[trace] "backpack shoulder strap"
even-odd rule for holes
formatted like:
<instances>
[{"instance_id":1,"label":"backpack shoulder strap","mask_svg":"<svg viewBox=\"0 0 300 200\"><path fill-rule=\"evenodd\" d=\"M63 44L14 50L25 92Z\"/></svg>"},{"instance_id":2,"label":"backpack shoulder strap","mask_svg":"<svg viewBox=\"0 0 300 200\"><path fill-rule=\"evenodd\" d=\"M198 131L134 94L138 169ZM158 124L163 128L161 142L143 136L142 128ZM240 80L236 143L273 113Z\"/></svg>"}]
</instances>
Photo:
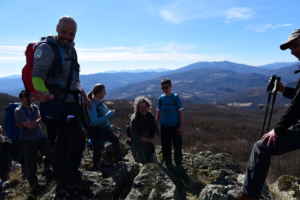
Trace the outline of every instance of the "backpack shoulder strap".
<instances>
[{"instance_id":1,"label":"backpack shoulder strap","mask_svg":"<svg viewBox=\"0 0 300 200\"><path fill-rule=\"evenodd\" d=\"M50 77L55 77L55 75L62 72L62 63L63 65L62 56L60 50L57 44L56 44L52 42L49 42L45 39L47 38L42 38L42 41L38 42L34 47L34 50L36 50L36 48L42 44L46 44L49 45L52 50L54 54L54 58L50 68L47 73L47 80Z\"/></svg>"},{"instance_id":2,"label":"backpack shoulder strap","mask_svg":"<svg viewBox=\"0 0 300 200\"><path fill-rule=\"evenodd\" d=\"M52 65L47 74L47 77L54 77L58 74L62 72L63 64L62 56L58 45L54 44L55 43L44 41L46 42L41 42L48 44L52 49L54 54L54 58L52 64Z\"/></svg>"}]
</instances>

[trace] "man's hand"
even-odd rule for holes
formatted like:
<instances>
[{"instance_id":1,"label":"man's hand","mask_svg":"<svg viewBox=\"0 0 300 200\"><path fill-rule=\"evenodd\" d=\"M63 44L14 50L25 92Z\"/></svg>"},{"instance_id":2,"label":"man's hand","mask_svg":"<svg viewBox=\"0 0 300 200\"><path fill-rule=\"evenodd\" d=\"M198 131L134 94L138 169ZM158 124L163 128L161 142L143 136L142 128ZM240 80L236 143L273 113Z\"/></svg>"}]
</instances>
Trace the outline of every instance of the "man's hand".
<instances>
[{"instance_id":1,"label":"man's hand","mask_svg":"<svg viewBox=\"0 0 300 200\"><path fill-rule=\"evenodd\" d=\"M282 92L284 92L285 87L281 81L278 81L277 84L277 91Z\"/></svg>"},{"instance_id":2,"label":"man's hand","mask_svg":"<svg viewBox=\"0 0 300 200\"><path fill-rule=\"evenodd\" d=\"M54 99L54 96L51 94L39 92L35 92L37 93L33 94L33 99L38 101L41 102L46 102L50 100Z\"/></svg>"},{"instance_id":3,"label":"man's hand","mask_svg":"<svg viewBox=\"0 0 300 200\"><path fill-rule=\"evenodd\" d=\"M275 132L273 128L271 131L263 135L261 139L268 144L266 145L268 146L273 145L275 144L278 137Z\"/></svg>"}]
</instances>

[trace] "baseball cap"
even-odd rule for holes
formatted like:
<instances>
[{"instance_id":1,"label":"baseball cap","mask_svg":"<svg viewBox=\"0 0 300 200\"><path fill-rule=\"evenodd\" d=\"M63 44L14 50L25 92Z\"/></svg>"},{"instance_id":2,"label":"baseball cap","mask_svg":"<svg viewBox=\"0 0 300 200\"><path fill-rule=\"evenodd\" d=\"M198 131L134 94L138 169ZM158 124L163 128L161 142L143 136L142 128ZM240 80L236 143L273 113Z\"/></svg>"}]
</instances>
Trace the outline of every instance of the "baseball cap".
<instances>
[{"instance_id":1,"label":"baseball cap","mask_svg":"<svg viewBox=\"0 0 300 200\"><path fill-rule=\"evenodd\" d=\"M292 32L288 38L288 40L284 43L280 45L280 49L282 50L286 50L286 49L290 48L291 45L295 40L300 39L300 29L296 29L296 30Z\"/></svg>"}]
</instances>

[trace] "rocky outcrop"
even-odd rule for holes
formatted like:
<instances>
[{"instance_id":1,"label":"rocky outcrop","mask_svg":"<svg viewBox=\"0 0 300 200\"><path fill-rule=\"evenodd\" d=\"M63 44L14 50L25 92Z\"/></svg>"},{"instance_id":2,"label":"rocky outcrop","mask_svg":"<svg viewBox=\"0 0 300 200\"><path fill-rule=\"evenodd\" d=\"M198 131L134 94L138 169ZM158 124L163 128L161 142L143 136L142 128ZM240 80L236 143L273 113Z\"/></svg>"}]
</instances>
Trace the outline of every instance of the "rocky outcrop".
<instances>
[{"instance_id":1,"label":"rocky outcrop","mask_svg":"<svg viewBox=\"0 0 300 200\"><path fill-rule=\"evenodd\" d=\"M276 182L271 185L270 184L270 189L273 194L275 199L278 200L299 200L300 198L300 178L292 176L285 175L280 177L279 177Z\"/></svg>"},{"instance_id":2,"label":"rocky outcrop","mask_svg":"<svg viewBox=\"0 0 300 200\"><path fill-rule=\"evenodd\" d=\"M90 154L86 153L82 166L83 183L75 188L62 188L53 181L45 185L45 189L38 196L39 199L44 200L81 199L87 200L89 199L94 200L98 199L105 200L125 199L126 200L221 200L228 200L228 191L235 189L240 188L243 180L240 168L230 155L225 153L213 153L209 151L201 152L194 154L184 153L183 167L175 167L168 169L159 162L146 164L144 165L134 162L130 150L123 161L111 167L109 173L104 173L100 171L91 171L88 166L91 161ZM271 199L267 187L261 199L267 200ZM17 191L22 184L24 188L24 181L9 189ZM11 195L11 199L26 199L23 191L23 197Z\"/></svg>"}]
</instances>

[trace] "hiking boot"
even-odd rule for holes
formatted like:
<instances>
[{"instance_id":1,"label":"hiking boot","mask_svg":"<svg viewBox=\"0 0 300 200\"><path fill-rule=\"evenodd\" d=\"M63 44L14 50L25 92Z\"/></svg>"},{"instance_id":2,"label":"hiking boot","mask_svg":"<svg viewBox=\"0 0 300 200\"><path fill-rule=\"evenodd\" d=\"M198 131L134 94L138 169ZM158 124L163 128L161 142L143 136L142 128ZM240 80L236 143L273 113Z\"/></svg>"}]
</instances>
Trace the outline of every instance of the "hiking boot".
<instances>
[{"instance_id":1,"label":"hiking boot","mask_svg":"<svg viewBox=\"0 0 300 200\"><path fill-rule=\"evenodd\" d=\"M258 200L257 198L251 197L243 192L242 190L231 190L227 192L228 196L228 200Z\"/></svg>"}]
</instances>

